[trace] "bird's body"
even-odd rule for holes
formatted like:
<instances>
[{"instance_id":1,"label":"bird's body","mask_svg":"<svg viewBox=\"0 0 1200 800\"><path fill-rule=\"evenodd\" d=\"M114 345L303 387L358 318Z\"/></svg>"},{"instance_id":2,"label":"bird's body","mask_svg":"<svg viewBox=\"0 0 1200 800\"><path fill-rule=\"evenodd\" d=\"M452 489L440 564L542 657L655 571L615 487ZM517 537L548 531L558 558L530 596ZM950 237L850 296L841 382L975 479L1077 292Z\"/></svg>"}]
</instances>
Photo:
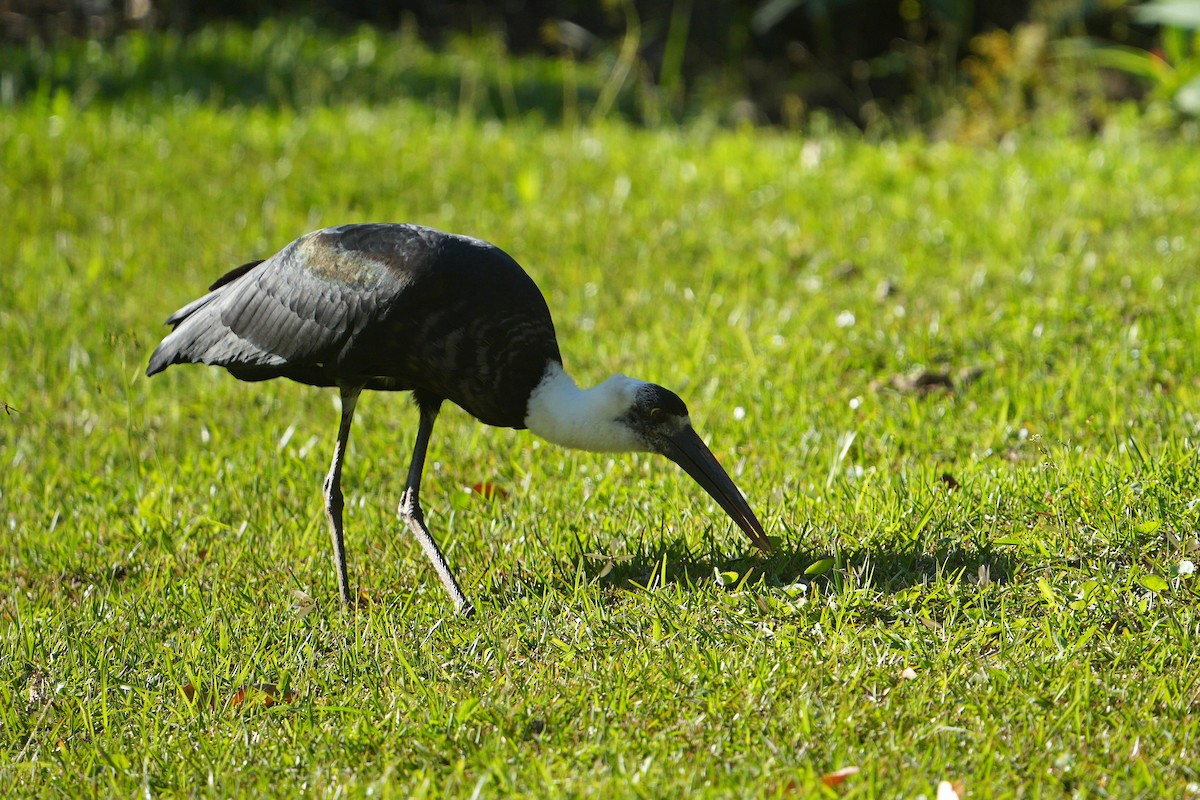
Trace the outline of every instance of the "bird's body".
<instances>
[{"instance_id":1,"label":"bird's body","mask_svg":"<svg viewBox=\"0 0 1200 800\"><path fill-rule=\"evenodd\" d=\"M179 326L155 352L149 367L150 375L173 363L192 361L223 366L243 381L283 377L320 387L361 383L365 389L413 391L452 401L487 425L524 428L527 401L551 362L561 362L550 313L537 286L510 256L486 242L413 225L367 224L321 229L297 239L271 258L231 272L232 280L218 279L210 293L173 314L166 322Z\"/></svg>"},{"instance_id":2,"label":"bird's body","mask_svg":"<svg viewBox=\"0 0 1200 800\"><path fill-rule=\"evenodd\" d=\"M587 450L650 450L666 454L696 478L760 547L768 547L762 528L736 489L692 430L683 401L664 388L618 375L591 389L580 389L564 370L549 310L535 283L508 254L486 242L414 225L361 224L322 229L301 237L270 258L236 268L215 282L209 293L176 311L166 322L176 327L153 352L146 374L152 375L175 363L219 364L241 380L254 381L282 377L317 386L337 386L344 402L337 449L325 487L343 602L350 602L342 538L340 473L354 407L362 389L413 392L422 420L400 512L429 555L460 610L471 609L423 522L417 494L429 435L442 401L450 400L487 425L530 429L552 442Z\"/></svg>"}]
</instances>

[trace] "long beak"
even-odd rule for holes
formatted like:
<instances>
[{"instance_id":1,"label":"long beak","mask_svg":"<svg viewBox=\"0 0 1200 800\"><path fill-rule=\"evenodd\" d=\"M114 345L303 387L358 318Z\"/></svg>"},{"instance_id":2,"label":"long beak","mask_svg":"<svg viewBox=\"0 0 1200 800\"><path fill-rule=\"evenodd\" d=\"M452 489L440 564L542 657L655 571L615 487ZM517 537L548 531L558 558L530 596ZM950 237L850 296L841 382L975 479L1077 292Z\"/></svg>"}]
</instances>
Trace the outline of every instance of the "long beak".
<instances>
[{"instance_id":1,"label":"long beak","mask_svg":"<svg viewBox=\"0 0 1200 800\"><path fill-rule=\"evenodd\" d=\"M663 441L662 453L677 464L713 497L759 549L769 553L772 549L762 526L746 501L731 479L692 427L688 425Z\"/></svg>"}]
</instances>

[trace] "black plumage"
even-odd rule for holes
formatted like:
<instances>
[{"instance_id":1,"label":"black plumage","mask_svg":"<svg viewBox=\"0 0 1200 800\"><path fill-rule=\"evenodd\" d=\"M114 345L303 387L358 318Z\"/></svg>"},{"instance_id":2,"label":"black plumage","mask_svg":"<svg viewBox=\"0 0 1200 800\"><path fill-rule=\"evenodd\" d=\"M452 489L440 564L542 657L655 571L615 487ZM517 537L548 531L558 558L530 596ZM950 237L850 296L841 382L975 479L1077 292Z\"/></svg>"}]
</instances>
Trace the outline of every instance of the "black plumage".
<instances>
[{"instance_id":1,"label":"black plumage","mask_svg":"<svg viewBox=\"0 0 1200 800\"><path fill-rule=\"evenodd\" d=\"M178 310L166 320L174 329L153 352L146 374L153 375L178 362L220 365L240 380L255 381L283 377L310 385L338 387L343 404L335 454L324 486L341 598L350 603L343 536L341 471L355 406L362 389L413 392L421 418L399 513L425 551L461 612L473 611L426 526L419 501L419 487L432 427L442 403L448 399L487 424L521 429L537 419L536 433L561 444L589 449L643 449L665 454L698 480L760 548L769 549L765 533L746 502L691 427L682 399L662 387L618 376L592 390L580 391L564 372L549 310L535 283L508 254L486 242L414 225L360 224L323 229L301 237L270 258L242 265L213 282L209 293Z\"/></svg>"},{"instance_id":2,"label":"black plumage","mask_svg":"<svg viewBox=\"0 0 1200 800\"><path fill-rule=\"evenodd\" d=\"M176 312L166 322L177 327L154 352L146 374L152 375L172 364L192 362L223 366L243 381L284 377L314 386L359 385L372 390L408 390L451 401L489 425L523 428L528 396L542 378L548 361L561 361L549 311L535 283L510 256L487 242L413 225L365 224L322 229L295 240L272 258L238 267L214 283L210 293Z\"/></svg>"}]
</instances>

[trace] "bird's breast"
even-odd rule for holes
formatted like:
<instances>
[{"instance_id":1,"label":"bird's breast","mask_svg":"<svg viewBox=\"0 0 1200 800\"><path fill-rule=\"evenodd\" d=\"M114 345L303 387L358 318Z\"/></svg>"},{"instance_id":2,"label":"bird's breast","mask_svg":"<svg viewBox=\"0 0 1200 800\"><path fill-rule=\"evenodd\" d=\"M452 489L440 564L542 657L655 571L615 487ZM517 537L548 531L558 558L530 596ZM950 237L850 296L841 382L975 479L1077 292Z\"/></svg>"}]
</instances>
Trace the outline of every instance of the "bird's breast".
<instances>
[{"instance_id":1,"label":"bird's breast","mask_svg":"<svg viewBox=\"0 0 1200 800\"><path fill-rule=\"evenodd\" d=\"M487 314L471 313L459 303L449 303L421 314L395 316L386 322L387 333L381 336L379 329L371 329L348 357L362 360L361 371L371 377L369 387L394 390L408 389L453 402L484 423L502 427L523 428L529 399L551 360L560 360L552 328L545 320L494 307Z\"/></svg>"}]
</instances>

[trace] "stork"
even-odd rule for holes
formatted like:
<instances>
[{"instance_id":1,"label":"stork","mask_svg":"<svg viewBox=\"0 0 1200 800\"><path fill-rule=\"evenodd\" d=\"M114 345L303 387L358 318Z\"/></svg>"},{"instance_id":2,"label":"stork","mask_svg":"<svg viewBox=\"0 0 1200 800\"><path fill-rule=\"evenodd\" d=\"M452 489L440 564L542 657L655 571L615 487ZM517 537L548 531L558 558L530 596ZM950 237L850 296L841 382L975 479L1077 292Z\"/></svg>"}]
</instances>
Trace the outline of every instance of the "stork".
<instances>
[{"instance_id":1,"label":"stork","mask_svg":"<svg viewBox=\"0 0 1200 800\"><path fill-rule=\"evenodd\" d=\"M341 475L354 411L362 390L411 391L419 413L419 427L398 514L423 548L460 614L469 615L474 611L426 525L418 495L428 446L439 408L447 399L488 425L529 430L554 444L591 451L639 451L665 454L705 489L759 548L768 553L771 545L751 508L692 427L685 402L664 387L617 374L592 388L581 389L564 369L548 307L536 284L513 258L499 248L481 240L410 224L350 224L318 230L300 237L269 258L234 268L211 285L208 293L174 312L165 322L174 327L153 352L146 372L149 377L179 362L217 365L245 382L282 377L306 384L339 389L341 416L331 466L323 484L341 602L348 606L351 600L345 555Z\"/></svg>"}]
</instances>

